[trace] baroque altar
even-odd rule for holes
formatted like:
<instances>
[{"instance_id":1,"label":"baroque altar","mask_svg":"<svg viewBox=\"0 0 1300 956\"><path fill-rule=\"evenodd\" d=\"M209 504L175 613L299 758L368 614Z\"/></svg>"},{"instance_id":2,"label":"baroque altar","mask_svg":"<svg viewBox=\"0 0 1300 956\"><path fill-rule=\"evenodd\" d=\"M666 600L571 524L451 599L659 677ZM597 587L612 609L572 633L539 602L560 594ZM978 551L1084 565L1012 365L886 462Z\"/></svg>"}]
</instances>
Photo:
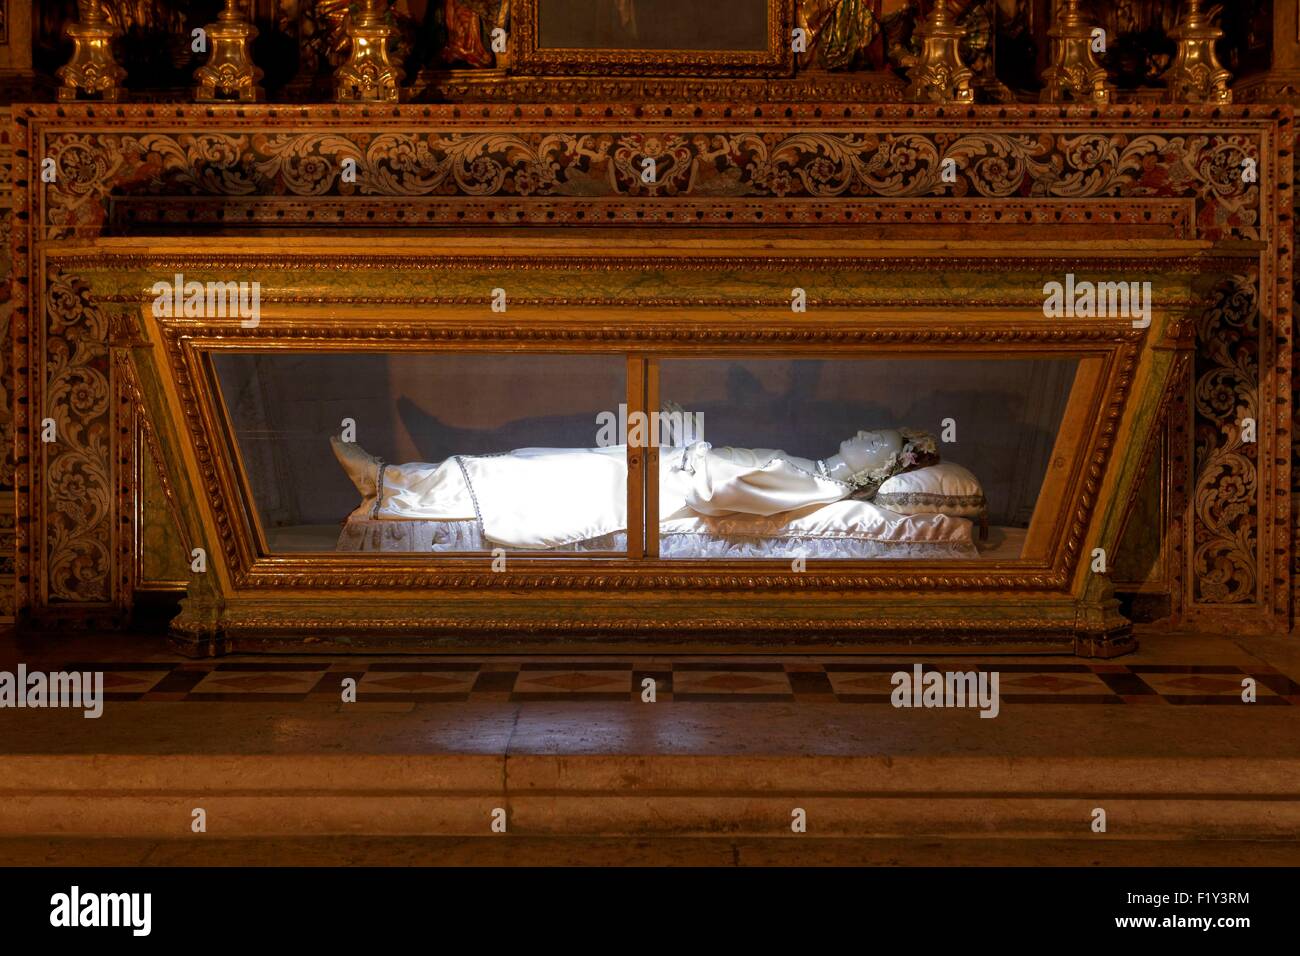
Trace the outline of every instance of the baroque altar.
<instances>
[{"instance_id":1,"label":"baroque altar","mask_svg":"<svg viewBox=\"0 0 1300 956\"><path fill-rule=\"evenodd\" d=\"M1130 649L1132 618L1285 632L1292 618L1291 111L1282 103L1225 103L1210 70L1198 101L1158 103L1143 77L1104 69L1062 102L1031 102L994 58L996 43L1040 34L1045 58L1054 21L1033 5L965 4L954 22L915 16L905 31L890 4L758 4L719 49L646 52L623 12L591 35L537 3L447 6L435 17L377 3L343 14L323 3L287 31L253 11L266 36L300 34L300 69L286 80L264 59L266 98L187 103L137 92L11 106L10 316L14 614L32 627L123 623L149 603L183 598L170 639L191 654L253 648L659 647L870 648L917 642L1063 650L1106 657ZM671 408L702 415L706 442L820 463L857 430L932 432L938 462L883 476L868 496L807 500L826 511L788 517L667 507L665 459L691 443L620 441L603 459L618 517L557 551L495 533L476 459L527 448L589 449L603 443L574 424L619 410L650 415ZM391 522L395 468L465 462L465 504ZM348 419L378 465L373 489L352 483L329 449ZM257 312L185 311L185 283L257 292ZM346 73L359 30L375 30L388 65ZM972 476L958 494L921 485L920 472L954 466ZM371 98L335 103L334 75L375 77ZM1085 283L1126 309L1073 308ZM445 51L421 58L420 31L433 24ZM155 309L158 283L177 283L174 308ZM152 25L106 16L110 37ZM555 507L522 493L496 509ZM1072 308L1044 311L1054 283Z\"/></svg>"}]
</instances>

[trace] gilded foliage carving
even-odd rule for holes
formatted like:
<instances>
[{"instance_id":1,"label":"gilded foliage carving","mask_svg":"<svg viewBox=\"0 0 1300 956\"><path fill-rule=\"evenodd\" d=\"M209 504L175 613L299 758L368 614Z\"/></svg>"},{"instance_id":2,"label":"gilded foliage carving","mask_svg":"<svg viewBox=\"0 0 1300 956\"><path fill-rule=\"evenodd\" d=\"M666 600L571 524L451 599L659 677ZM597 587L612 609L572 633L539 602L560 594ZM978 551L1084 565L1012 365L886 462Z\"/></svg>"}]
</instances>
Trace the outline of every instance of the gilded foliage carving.
<instances>
[{"instance_id":1,"label":"gilded foliage carving","mask_svg":"<svg viewBox=\"0 0 1300 956\"><path fill-rule=\"evenodd\" d=\"M1195 426L1195 479L1193 503L1199 521L1195 524L1192 559L1195 583L1194 598L1209 603L1234 603L1255 601L1258 528L1256 517L1258 443L1242 441L1242 419L1259 417L1259 312L1256 280L1250 276L1236 276L1215 288L1212 304L1198 321L1194 392Z\"/></svg>"},{"instance_id":2,"label":"gilded foliage carving","mask_svg":"<svg viewBox=\"0 0 1300 956\"><path fill-rule=\"evenodd\" d=\"M13 404L14 394L13 367L10 351L10 339L13 308L12 301L12 286L14 279L12 268L11 246L12 240L12 217L9 209L0 207L0 342L4 351L0 358L0 491L9 491L13 489L15 438L13 428ZM12 548L6 557L12 560Z\"/></svg>"},{"instance_id":3,"label":"gilded foliage carving","mask_svg":"<svg viewBox=\"0 0 1300 956\"><path fill-rule=\"evenodd\" d=\"M1295 436L1300 435L1300 382L1297 382L1292 394L1292 428L1291 459L1293 496L1300 495L1300 441ZM1291 555L1293 599L1293 610L1300 606L1300 508L1292 512L1292 546ZM1300 325L1300 271L1296 271L1293 267L1292 306L1292 322ZM1300 162L1293 167L1293 196L1300 196ZM1300 217L1293 217L1294 226L1291 234L1293 242L1300 241ZM1293 327L1293 342L1296 329Z\"/></svg>"},{"instance_id":4,"label":"gilded foliage carving","mask_svg":"<svg viewBox=\"0 0 1300 956\"><path fill-rule=\"evenodd\" d=\"M41 444L45 454L46 506L45 544L47 559L50 601L101 602L109 599L110 545L110 422L109 351L105 343L107 327L103 314L90 300L87 287L76 278L52 269L47 277L45 350L46 380L42 417L52 419L56 441Z\"/></svg>"},{"instance_id":5,"label":"gilded foliage carving","mask_svg":"<svg viewBox=\"0 0 1300 956\"><path fill-rule=\"evenodd\" d=\"M53 237L100 229L110 195L148 196L456 198L469 202L488 198L657 200L674 198L795 199L938 197L1061 199L1196 197L1198 230L1204 238L1259 238L1260 188L1239 176L1243 159L1258 158L1258 143L1247 136L1212 134L1168 136L1122 132L1052 133L834 131L598 130L584 131L474 131L107 133L60 132L47 145L66 174L47 188L49 234ZM943 178L947 159L955 160L955 183ZM647 160L654 160L653 182L643 176Z\"/></svg>"}]
</instances>

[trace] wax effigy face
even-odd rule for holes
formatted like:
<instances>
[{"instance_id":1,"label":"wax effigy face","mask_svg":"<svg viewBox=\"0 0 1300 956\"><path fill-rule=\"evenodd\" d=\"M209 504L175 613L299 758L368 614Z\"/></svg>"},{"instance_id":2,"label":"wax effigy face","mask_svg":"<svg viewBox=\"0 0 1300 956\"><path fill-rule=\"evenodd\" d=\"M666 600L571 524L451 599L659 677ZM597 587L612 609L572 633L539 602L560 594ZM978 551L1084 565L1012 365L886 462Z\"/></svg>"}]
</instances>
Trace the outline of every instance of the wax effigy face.
<instances>
[{"instance_id":1,"label":"wax effigy face","mask_svg":"<svg viewBox=\"0 0 1300 956\"><path fill-rule=\"evenodd\" d=\"M628 358L619 354L245 353L217 354L214 365L250 505L268 553L362 552L376 555L497 553L674 559L1015 559L1032 521L1078 363L1062 359L664 359L629 390Z\"/></svg>"}]
</instances>

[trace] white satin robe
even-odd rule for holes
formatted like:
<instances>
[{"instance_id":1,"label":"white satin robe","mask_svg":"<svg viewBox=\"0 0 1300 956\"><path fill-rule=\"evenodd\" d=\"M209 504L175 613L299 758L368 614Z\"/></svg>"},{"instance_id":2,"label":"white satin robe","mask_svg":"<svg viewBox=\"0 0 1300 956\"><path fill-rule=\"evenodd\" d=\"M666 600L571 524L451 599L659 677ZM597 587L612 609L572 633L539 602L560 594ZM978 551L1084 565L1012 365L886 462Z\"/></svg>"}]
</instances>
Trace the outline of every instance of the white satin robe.
<instances>
[{"instance_id":1,"label":"white satin robe","mask_svg":"<svg viewBox=\"0 0 1300 956\"><path fill-rule=\"evenodd\" d=\"M490 456L456 456L440 464L412 463L385 466L380 494L365 501L355 516L401 520L479 519L486 539L507 548L548 549L626 529L626 445L589 449L527 448ZM660 452L659 514L662 521L695 513L713 516L736 514L769 515L843 499L853 490L849 485L800 466L781 450L716 448L703 441L684 448L663 448Z\"/></svg>"}]
</instances>

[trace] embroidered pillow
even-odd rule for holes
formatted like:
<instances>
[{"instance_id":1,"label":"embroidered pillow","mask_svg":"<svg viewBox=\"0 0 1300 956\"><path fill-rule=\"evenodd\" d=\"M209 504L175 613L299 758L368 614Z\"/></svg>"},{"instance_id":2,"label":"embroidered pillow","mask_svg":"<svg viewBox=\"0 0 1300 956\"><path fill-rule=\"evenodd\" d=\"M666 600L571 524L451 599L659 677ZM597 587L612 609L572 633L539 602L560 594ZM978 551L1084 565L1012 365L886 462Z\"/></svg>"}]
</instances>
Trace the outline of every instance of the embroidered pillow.
<instances>
[{"instance_id":1,"label":"embroidered pillow","mask_svg":"<svg viewBox=\"0 0 1300 956\"><path fill-rule=\"evenodd\" d=\"M956 464L946 462L895 475L883 482L873 500L877 506L903 515L924 514L941 514L972 518L981 517L986 513L987 503L980 483L968 469Z\"/></svg>"}]
</instances>

